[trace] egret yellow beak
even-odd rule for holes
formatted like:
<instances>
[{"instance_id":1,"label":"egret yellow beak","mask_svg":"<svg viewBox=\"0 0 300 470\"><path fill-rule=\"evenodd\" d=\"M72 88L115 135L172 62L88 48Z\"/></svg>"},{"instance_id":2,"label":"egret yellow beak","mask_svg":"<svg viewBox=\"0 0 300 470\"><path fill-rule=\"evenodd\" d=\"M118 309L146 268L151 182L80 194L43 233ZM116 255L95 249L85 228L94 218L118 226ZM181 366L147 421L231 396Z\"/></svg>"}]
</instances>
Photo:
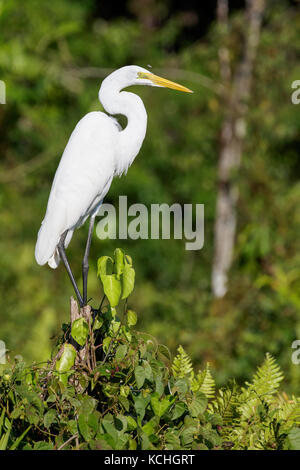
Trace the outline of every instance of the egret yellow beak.
<instances>
[{"instance_id":1,"label":"egret yellow beak","mask_svg":"<svg viewBox=\"0 0 300 470\"><path fill-rule=\"evenodd\" d=\"M179 84L163 78L151 73L138 72L138 78L145 79L147 79L151 81L155 84L159 86L165 87L176 90L184 92L193 93L193 91Z\"/></svg>"}]
</instances>

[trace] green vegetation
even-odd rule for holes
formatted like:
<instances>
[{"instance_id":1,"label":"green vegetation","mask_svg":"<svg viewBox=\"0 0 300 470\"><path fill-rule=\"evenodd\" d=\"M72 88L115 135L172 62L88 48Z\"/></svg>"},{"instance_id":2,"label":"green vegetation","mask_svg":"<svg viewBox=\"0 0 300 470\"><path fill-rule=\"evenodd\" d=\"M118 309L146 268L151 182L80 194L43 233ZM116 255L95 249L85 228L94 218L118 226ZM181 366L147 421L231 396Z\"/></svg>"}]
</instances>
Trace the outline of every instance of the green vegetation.
<instances>
[{"instance_id":1,"label":"green vegetation","mask_svg":"<svg viewBox=\"0 0 300 470\"><path fill-rule=\"evenodd\" d=\"M170 417L179 401L189 406L189 400L201 400L201 429L209 429L212 437L206 441L199 432L196 442L212 447L232 441L236 447L276 444L276 448L289 445L287 435L297 422L285 422L276 410L292 408L296 401L266 390L266 400L259 389L260 405L256 406L248 429L238 401L232 406L239 426L219 428L210 418L218 409L204 406L204 398L188 387L187 397L174 392L175 383L176 367L164 362L146 383L150 397L155 393L157 376L162 381L160 401L176 395L175 401L158 422L151 403L147 405L144 420L139 424L133 401L143 392L129 392L129 412L118 402L111 417L108 410L115 398L106 396L103 406L102 388L112 380L102 374L91 391L94 371L85 390L73 400L74 386L59 379L58 371L52 373L53 395L47 388L41 392L47 372L46 366L29 366L48 361L61 324L68 322L68 300L73 290L62 265L55 271L35 265L34 254L36 237L46 206L52 179L63 150L76 123L87 112L102 108L98 101L98 91L102 80L111 70L127 64L152 65L153 72L179 82L194 90L190 96L158 88L136 87L131 90L141 96L148 112L148 130L141 152L125 177L114 181L105 201L118 207L118 195L128 195L128 203L203 203L205 207L205 242L202 251L186 251L182 240L100 240L94 235L90 260L113 253L117 245L134 259L138 283L130 299L139 316L139 328L166 346L174 357L180 344L191 359L196 371L212 372L218 390L235 378L237 395L243 401L241 389L269 352L284 373L283 390L291 397L299 394L300 366L292 363L292 342L300 337L300 259L299 106L291 103L291 82L300 78L299 57L300 16L294 3L287 0L268 1L255 67L241 171L237 177L240 193L238 208L238 232L228 294L217 301L211 294L211 272L220 131L225 112L222 96L217 52L223 39L216 21L210 21L198 36L191 36L189 26L198 17L200 26L201 11L168 11L168 1L126 2L125 12L108 19L97 10L97 1L62 0L42 1L0 0L0 79L6 82L6 105L0 105L0 294L1 298L0 339L5 341L9 357L21 355L25 362L11 362L12 369L1 377L1 402L4 407L1 445L22 447L28 442L46 441L53 445L56 433L59 446L79 430L74 428L67 432L67 422L79 414L85 400L98 400L97 430L94 435L88 423L87 430L93 442L96 435L108 433L100 422L104 418L117 420L117 415L132 415L139 429L123 432L139 446L151 438L141 428L146 424L162 427L153 446L165 446L167 432L173 429L177 440L180 423L192 427L191 420L200 421L188 411L173 421ZM132 365L143 367L143 361L161 361L155 339L151 350L143 336L124 320L125 330L120 330L118 342L123 348L117 354L115 341L105 364L108 371L115 370L126 347L125 369L130 386L139 391ZM227 42L234 63L239 59L245 23L241 10L231 11ZM74 234L68 256L77 281L81 276L81 262L87 230L86 225ZM91 261L88 291L93 308L98 306L99 290L97 269L104 285L111 268L111 261L100 267ZM105 339L109 335L111 308L103 311ZM30 408L31 420L26 412L23 419L10 414L20 406ZM116 298L122 297L122 280L116 278ZM65 417L65 422L50 422L54 412ZM276 436L274 427L266 428L271 421L282 422ZM27 390L21 374L33 377ZM112 383L119 384L122 373L118 372ZM80 444L90 440L79 434Z\"/></svg>"},{"instance_id":2,"label":"green vegetation","mask_svg":"<svg viewBox=\"0 0 300 470\"><path fill-rule=\"evenodd\" d=\"M47 364L38 364L28 368L20 357L2 368L0 379L0 450L11 449L51 450L56 449L165 449L192 449L196 450L223 449L265 449L272 450L291 449L300 450L300 398L290 398L278 390L284 375L269 353L251 381L242 387L232 384L215 392L215 384L208 363L204 370L195 372L190 358L180 345L173 361L167 347L159 344L154 337L136 330L137 315L127 307L127 299L134 286L134 267L121 250L116 250L112 261L114 268L109 282L100 268L107 262L107 257L100 258L98 262L101 281L109 303L102 302L101 309L85 318L84 313L70 324L63 325L63 333L58 342L53 360Z\"/></svg>"}]
</instances>

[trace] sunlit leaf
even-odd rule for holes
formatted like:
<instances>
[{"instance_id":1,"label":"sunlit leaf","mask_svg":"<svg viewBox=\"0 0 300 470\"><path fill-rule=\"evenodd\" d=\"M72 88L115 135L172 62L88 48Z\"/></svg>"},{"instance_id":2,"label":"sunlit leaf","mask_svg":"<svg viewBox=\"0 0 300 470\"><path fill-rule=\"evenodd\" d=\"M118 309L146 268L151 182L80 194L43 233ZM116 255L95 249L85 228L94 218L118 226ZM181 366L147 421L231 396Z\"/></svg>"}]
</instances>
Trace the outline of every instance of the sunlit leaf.
<instances>
[{"instance_id":1,"label":"sunlit leaf","mask_svg":"<svg viewBox=\"0 0 300 470\"><path fill-rule=\"evenodd\" d=\"M89 331L89 327L87 321L82 317L75 320L72 325L71 331L71 335L76 342L82 347L85 343L88 337Z\"/></svg>"},{"instance_id":2,"label":"sunlit leaf","mask_svg":"<svg viewBox=\"0 0 300 470\"><path fill-rule=\"evenodd\" d=\"M62 355L58 361L56 363L56 369L58 372L63 373L69 371L73 366L75 362L76 355L76 351L74 347L71 344L65 343Z\"/></svg>"}]
</instances>

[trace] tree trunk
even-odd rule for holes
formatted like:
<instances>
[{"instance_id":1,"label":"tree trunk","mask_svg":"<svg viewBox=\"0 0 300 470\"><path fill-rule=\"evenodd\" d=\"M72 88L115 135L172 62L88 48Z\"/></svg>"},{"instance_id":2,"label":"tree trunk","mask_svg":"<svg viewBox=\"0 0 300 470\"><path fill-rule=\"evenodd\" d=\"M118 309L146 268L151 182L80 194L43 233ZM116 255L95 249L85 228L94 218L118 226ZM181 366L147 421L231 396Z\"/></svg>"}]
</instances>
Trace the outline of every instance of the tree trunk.
<instances>
[{"instance_id":1,"label":"tree trunk","mask_svg":"<svg viewBox=\"0 0 300 470\"><path fill-rule=\"evenodd\" d=\"M214 235L214 256L212 272L212 289L215 297L222 297L227 293L228 272L232 263L237 222L236 209L239 194L237 182L238 171L241 163L242 148L246 133L247 103L249 97L253 71L253 66L259 41L262 19L265 6L265 0L247 0L245 13L248 25L242 58L233 76L230 65L229 53L224 41L219 50L220 73L225 86L228 91L224 99L224 105L226 112L221 131L221 138L218 171L218 189ZM224 34L228 34L228 0L219 0L217 12L219 22Z\"/></svg>"}]
</instances>

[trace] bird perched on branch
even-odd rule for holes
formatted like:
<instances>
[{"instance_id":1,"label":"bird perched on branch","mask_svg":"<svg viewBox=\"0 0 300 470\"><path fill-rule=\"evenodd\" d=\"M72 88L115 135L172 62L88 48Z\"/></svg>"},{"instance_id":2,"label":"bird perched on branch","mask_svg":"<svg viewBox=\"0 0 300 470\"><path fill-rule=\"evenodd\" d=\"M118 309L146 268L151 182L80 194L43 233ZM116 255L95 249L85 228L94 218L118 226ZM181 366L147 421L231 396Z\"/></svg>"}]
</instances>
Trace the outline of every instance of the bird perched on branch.
<instances>
[{"instance_id":1,"label":"bird perched on branch","mask_svg":"<svg viewBox=\"0 0 300 470\"><path fill-rule=\"evenodd\" d=\"M87 304L87 294L88 258L95 218L102 202L110 187L113 178L127 172L128 168L138 154L146 134L147 115L143 102L140 97L135 94L122 90L132 85L144 85L169 88L189 93L193 92L185 87L155 75L147 70L138 66L125 66L113 72L103 80L99 92L99 99L108 114L101 112L90 112L79 121L71 135L62 156L54 178L48 202L46 213L38 234L35 250L36 262L41 265L48 263L50 267L55 269L62 259L68 273L81 307ZM83 296L80 292L67 259L65 250L69 244L75 229L83 224L90 217L88 236L82 264L83 290ZM126 115L128 123L123 130L117 121L112 115Z\"/></svg>"}]
</instances>

